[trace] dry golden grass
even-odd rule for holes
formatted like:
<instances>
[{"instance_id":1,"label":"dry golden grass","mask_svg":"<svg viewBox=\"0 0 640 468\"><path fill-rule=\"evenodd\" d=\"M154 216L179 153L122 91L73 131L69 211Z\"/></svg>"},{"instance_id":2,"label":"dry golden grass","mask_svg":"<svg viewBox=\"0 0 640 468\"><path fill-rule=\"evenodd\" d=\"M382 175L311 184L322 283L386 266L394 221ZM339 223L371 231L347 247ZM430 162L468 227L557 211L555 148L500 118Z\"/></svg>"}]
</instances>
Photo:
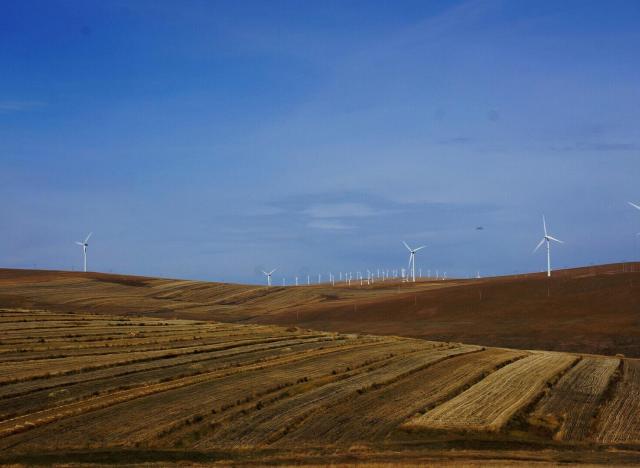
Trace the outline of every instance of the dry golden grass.
<instances>
[{"instance_id":1,"label":"dry golden grass","mask_svg":"<svg viewBox=\"0 0 640 468\"><path fill-rule=\"evenodd\" d=\"M604 395L620 362L618 359L586 357L562 377L554 387L553 392L549 392L539 403L530 418L533 424L551 424L551 429L557 431L554 437L558 440L583 440L587 438L599 403Z\"/></svg>"},{"instance_id":2,"label":"dry golden grass","mask_svg":"<svg viewBox=\"0 0 640 468\"><path fill-rule=\"evenodd\" d=\"M423 415L411 419L404 427L414 429L428 429L474 431L498 431L519 411L533 401L546 387L547 383L576 360L574 356L555 353L537 352L500 369L466 391Z\"/></svg>"},{"instance_id":3,"label":"dry golden grass","mask_svg":"<svg viewBox=\"0 0 640 468\"><path fill-rule=\"evenodd\" d=\"M614 394L601 410L597 422L595 434L595 439L600 442L609 443L617 443L636 444L640 443L640 360L625 360L623 368L623 373L617 385L612 390Z\"/></svg>"}]
</instances>

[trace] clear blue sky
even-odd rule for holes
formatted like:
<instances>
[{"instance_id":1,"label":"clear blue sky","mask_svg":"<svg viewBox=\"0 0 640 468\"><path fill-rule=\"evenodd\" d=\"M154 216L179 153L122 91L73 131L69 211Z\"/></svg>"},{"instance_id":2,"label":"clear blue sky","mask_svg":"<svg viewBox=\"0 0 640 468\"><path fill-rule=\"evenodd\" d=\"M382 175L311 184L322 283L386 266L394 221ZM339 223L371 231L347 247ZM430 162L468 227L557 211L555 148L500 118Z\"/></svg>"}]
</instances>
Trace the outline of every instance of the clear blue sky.
<instances>
[{"instance_id":1,"label":"clear blue sky","mask_svg":"<svg viewBox=\"0 0 640 468\"><path fill-rule=\"evenodd\" d=\"M640 214L625 203L640 200L640 1L535 1L86 1L0 1L0 266L80 269L81 249L73 243L94 230L89 253L89 269L150 275L262 283L259 268L280 268L273 281L288 276L406 265L407 254L400 240L429 246L418 255L418 267L464 276L541 270L546 265L543 252L531 253L542 234L541 215L546 213L553 235L567 242L554 250L554 264L564 266L638 259Z\"/></svg>"}]
</instances>

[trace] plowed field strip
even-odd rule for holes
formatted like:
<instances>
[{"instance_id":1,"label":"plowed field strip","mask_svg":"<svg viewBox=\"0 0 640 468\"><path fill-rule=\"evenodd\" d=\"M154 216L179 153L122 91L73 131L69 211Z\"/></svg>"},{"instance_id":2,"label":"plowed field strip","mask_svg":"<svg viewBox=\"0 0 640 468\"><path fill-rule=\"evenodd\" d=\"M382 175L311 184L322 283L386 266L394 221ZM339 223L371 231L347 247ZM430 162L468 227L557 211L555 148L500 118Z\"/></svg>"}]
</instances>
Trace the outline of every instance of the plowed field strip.
<instances>
[{"instance_id":1,"label":"plowed field strip","mask_svg":"<svg viewBox=\"0 0 640 468\"><path fill-rule=\"evenodd\" d=\"M39 337L49 335L53 337L58 336L65 336L71 333L83 332L81 334L102 334L106 335L115 334L127 334L132 332L157 333L176 333L191 334L196 331L203 332L211 332L234 331L234 327L220 326L215 324L199 325L164 325L160 323L150 323L144 324L132 323L81 321L58 326L54 323L40 322L36 325L31 325L19 323L9 327L5 324L0 325L0 329L4 338Z\"/></svg>"},{"instance_id":2,"label":"plowed field strip","mask_svg":"<svg viewBox=\"0 0 640 468\"><path fill-rule=\"evenodd\" d=\"M407 423L407 427L414 428L489 431L500 430L516 412L531 402L544 388L547 382L574 362L577 357L561 354L539 352L500 369L456 397L438 406L424 415L413 418Z\"/></svg>"},{"instance_id":3,"label":"plowed field strip","mask_svg":"<svg viewBox=\"0 0 640 468\"><path fill-rule=\"evenodd\" d=\"M71 327L67 329L45 330L25 330L21 332L9 332L3 333L3 343L9 344L27 342L31 340L43 338L47 340L51 339L76 338L82 338L86 340L105 339L109 337L118 338L129 336L133 334L143 334L151 336L185 335L185 334L196 335L201 331L204 332L210 328L200 326L167 328L169 327L153 327L138 326L134 327L97 327L93 328L83 327Z\"/></svg>"},{"instance_id":4,"label":"plowed field strip","mask_svg":"<svg viewBox=\"0 0 640 468\"><path fill-rule=\"evenodd\" d=\"M600 412L594 438L599 442L610 443L640 443L640 360L625 360L623 366L623 375L615 390L613 397L607 402Z\"/></svg>"},{"instance_id":5,"label":"plowed field strip","mask_svg":"<svg viewBox=\"0 0 640 468\"><path fill-rule=\"evenodd\" d=\"M270 343L285 340L287 336L250 340L242 340L225 343L185 348L173 351L166 350L137 353L122 353L113 355L97 356L90 356L81 358L55 359L14 363L14 362L0 364L0 384L45 377L76 372L85 372L105 367L121 366L143 361L150 361L158 359L165 359L182 355L197 354L210 351L251 344Z\"/></svg>"},{"instance_id":6,"label":"plowed field strip","mask_svg":"<svg viewBox=\"0 0 640 468\"><path fill-rule=\"evenodd\" d=\"M71 385L81 382L87 382L145 371L168 368L189 363L193 364L221 357L232 356L263 349L279 348L293 342L321 342L321 346L329 347L346 343L346 340L326 340L322 337L297 340L286 340L253 344L246 344L238 346L225 346L215 350L160 359L143 361L111 367L90 370L82 373L64 374L43 379L35 379L7 384L0 387L0 399L14 398L33 391ZM359 343L376 342L380 340L361 339Z\"/></svg>"},{"instance_id":7,"label":"plowed field strip","mask_svg":"<svg viewBox=\"0 0 640 468\"><path fill-rule=\"evenodd\" d=\"M593 358L584 357L579 363L563 376L548 394L541 400L532 413L531 420L534 424L536 420L549 423L560 421L561 425L555 437L559 440L571 440L575 441L584 440L587 436L600 399L607 388L610 379L618 367L619 359Z\"/></svg>"},{"instance_id":8,"label":"plowed field strip","mask_svg":"<svg viewBox=\"0 0 640 468\"><path fill-rule=\"evenodd\" d=\"M322 411L357 393L372 386L383 385L454 355L477 351L481 348L470 346L461 346L453 349L430 349L392 358L383 367L355 375L337 382L331 383L273 404L268 406L247 419L241 418L217 432L198 445L199 447L206 443L234 445L253 444L265 444L274 442L295 427L314 411Z\"/></svg>"},{"instance_id":9,"label":"plowed field strip","mask_svg":"<svg viewBox=\"0 0 640 468\"><path fill-rule=\"evenodd\" d=\"M284 446L296 442L317 443L352 443L358 441L368 441L385 438L399 425L417 413L460 392L468 383L473 383L503 364L524 356L522 352L495 349L456 356L423 369L387 386L358 394L338 404L323 408L305 420L304 424L278 441L277 446Z\"/></svg>"},{"instance_id":10,"label":"plowed field strip","mask_svg":"<svg viewBox=\"0 0 640 468\"><path fill-rule=\"evenodd\" d=\"M335 365L335 360L360 361L371 353L388 354L391 349L397 351L408 348L406 342L391 343L378 342L378 345L366 344L311 351L275 359L266 363L260 363L179 379L165 383L155 384L120 392L31 414L0 423L0 436L5 436L66 418L75 417L68 430L79 431L74 437L68 434L60 436L69 441L91 438L92 431L98 431L105 442L122 434L127 441L129 436L151 430L156 431L158 425L151 424L153 419L175 422L177 417L187 417L190 413L184 413L185 407L201 412L206 401L229 400L235 401L240 393L244 395L268 384L267 375L271 374L274 380L279 383L290 381L297 367L316 373L320 362L328 363L324 372ZM45 438L49 442L60 434L60 427L54 426ZM74 416L103 409L109 408L96 415L92 413L78 418ZM230 384L223 390L215 390L221 381ZM123 419L118 424L110 419ZM119 404L117 411L109 407ZM140 413L135 408L144 408ZM6 442L14 445L15 440ZM160 406L163 410L157 411Z\"/></svg>"},{"instance_id":11,"label":"plowed field strip","mask_svg":"<svg viewBox=\"0 0 640 468\"><path fill-rule=\"evenodd\" d=\"M279 335L269 334L226 334L220 333L210 335L202 334L200 339L174 339L158 343L151 337L129 346L100 346L72 349L59 350L54 348L45 350L24 351L0 354L0 364L19 361L23 362L50 359L71 358L78 358L99 355L103 356L121 353L160 351L173 351L183 349L243 340L254 340L260 337L274 337ZM286 339L297 335L291 334L281 334ZM306 334L299 335L313 337L318 335Z\"/></svg>"},{"instance_id":12,"label":"plowed field strip","mask_svg":"<svg viewBox=\"0 0 640 468\"><path fill-rule=\"evenodd\" d=\"M230 337L245 336L267 336L290 335L281 331L265 330L228 330L220 329L203 331L196 333L179 333L164 335L155 334L139 336L124 336L116 338L106 336L88 341L79 341L67 339L48 340L44 343L38 343L35 337L17 344L1 346L0 352L5 353L15 352L18 348L21 354L46 350L63 352L88 350L98 348L130 347L139 345L168 343L186 341L194 341L194 335L197 339L212 338L222 336ZM295 333L299 335L312 334L314 333ZM3 358L8 354L2 354Z\"/></svg>"},{"instance_id":13,"label":"plowed field strip","mask_svg":"<svg viewBox=\"0 0 640 468\"><path fill-rule=\"evenodd\" d=\"M285 342L278 342L267 345L251 346L229 350L172 359L173 362L155 361L150 362L145 366L138 365L116 369L122 374L114 374L113 369L107 369L95 372L92 379L76 375L43 380L31 381L15 385L13 397L0 399L0 419L8 419L19 415L37 411L93 396L136 386L145 385L230 367L244 365L256 362L267 362L285 355L291 355L308 350L338 346L346 344L340 341L312 340L293 340ZM38 389L37 384L44 386Z\"/></svg>"}]
</instances>

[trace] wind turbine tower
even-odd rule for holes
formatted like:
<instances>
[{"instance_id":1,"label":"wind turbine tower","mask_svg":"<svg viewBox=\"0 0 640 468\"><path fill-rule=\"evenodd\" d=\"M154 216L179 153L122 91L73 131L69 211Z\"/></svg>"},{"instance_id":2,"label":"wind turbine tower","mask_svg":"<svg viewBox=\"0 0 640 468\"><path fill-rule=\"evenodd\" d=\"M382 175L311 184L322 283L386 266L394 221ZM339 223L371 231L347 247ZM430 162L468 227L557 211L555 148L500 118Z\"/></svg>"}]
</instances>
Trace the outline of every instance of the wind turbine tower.
<instances>
[{"instance_id":1,"label":"wind turbine tower","mask_svg":"<svg viewBox=\"0 0 640 468\"><path fill-rule=\"evenodd\" d=\"M415 282L416 281L415 268L415 256L416 252L426 247L427 246L421 246L415 249L410 248L407 243L403 241L403 243L407 249L410 253L409 264L409 268L411 272L412 277L412 281Z\"/></svg>"},{"instance_id":2,"label":"wind turbine tower","mask_svg":"<svg viewBox=\"0 0 640 468\"><path fill-rule=\"evenodd\" d=\"M74 242L78 245L82 246L83 250L84 264L84 272L87 272L87 254L88 242L91 236L92 236L92 232L88 234L88 235L83 242L78 241Z\"/></svg>"},{"instance_id":3,"label":"wind turbine tower","mask_svg":"<svg viewBox=\"0 0 640 468\"><path fill-rule=\"evenodd\" d=\"M271 285L271 280L272 274L277 270L275 269L274 269L269 272L264 271L262 271L265 276L266 276L267 280L267 286L270 287Z\"/></svg>"},{"instance_id":4,"label":"wind turbine tower","mask_svg":"<svg viewBox=\"0 0 640 468\"><path fill-rule=\"evenodd\" d=\"M551 260L550 247L551 241L559 243L564 243L564 242L549 235L547 229L545 217L543 215L543 222L544 236L543 238L533 251L535 253L546 241L547 253L547 276L550 277L551 275Z\"/></svg>"}]
</instances>

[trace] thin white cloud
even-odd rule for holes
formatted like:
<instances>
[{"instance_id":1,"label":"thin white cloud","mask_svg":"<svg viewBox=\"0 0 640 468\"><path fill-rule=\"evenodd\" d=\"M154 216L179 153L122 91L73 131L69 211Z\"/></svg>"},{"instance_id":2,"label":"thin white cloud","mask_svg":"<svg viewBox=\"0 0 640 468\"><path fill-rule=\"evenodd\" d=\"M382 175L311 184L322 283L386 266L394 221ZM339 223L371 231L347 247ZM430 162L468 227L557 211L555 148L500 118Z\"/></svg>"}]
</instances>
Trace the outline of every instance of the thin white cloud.
<instances>
[{"instance_id":1,"label":"thin white cloud","mask_svg":"<svg viewBox=\"0 0 640 468\"><path fill-rule=\"evenodd\" d=\"M369 206L361 203L331 203L329 204L319 204L313 205L303 210L303 214L319 219L334 218L369 217L381 214Z\"/></svg>"},{"instance_id":2,"label":"thin white cloud","mask_svg":"<svg viewBox=\"0 0 640 468\"><path fill-rule=\"evenodd\" d=\"M355 227L347 224L337 220L323 219L321 220L315 220L308 223L307 226L311 228L326 230L349 230Z\"/></svg>"},{"instance_id":3,"label":"thin white cloud","mask_svg":"<svg viewBox=\"0 0 640 468\"><path fill-rule=\"evenodd\" d=\"M0 101L0 112L17 112L26 111L41 107L45 105L45 103L41 101Z\"/></svg>"}]
</instances>

